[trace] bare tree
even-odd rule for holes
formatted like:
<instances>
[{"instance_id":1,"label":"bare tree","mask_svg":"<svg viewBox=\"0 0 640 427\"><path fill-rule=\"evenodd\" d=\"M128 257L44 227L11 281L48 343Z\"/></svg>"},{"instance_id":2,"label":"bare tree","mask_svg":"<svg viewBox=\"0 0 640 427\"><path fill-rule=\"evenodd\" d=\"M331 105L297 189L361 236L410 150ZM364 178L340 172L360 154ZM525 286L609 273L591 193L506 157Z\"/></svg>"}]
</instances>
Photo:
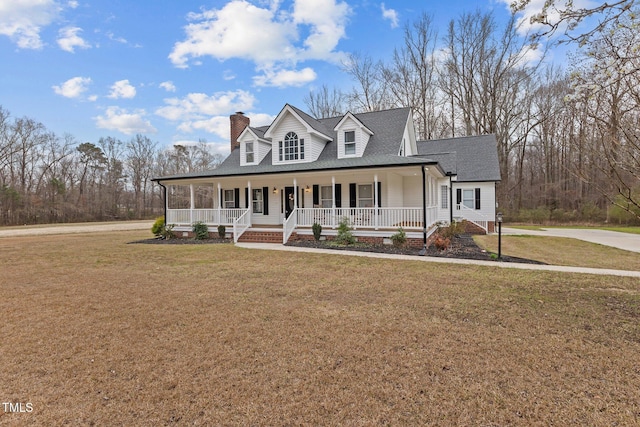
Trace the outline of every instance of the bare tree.
<instances>
[{"instance_id":1,"label":"bare tree","mask_svg":"<svg viewBox=\"0 0 640 427\"><path fill-rule=\"evenodd\" d=\"M344 114L344 107L345 95L337 88L330 90L327 85L323 84L320 89L310 91L309 94L304 97L304 102L312 116L316 118L328 118L338 116Z\"/></svg>"},{"instance_id":2,"label":"bare tree","mask_svg":"<svg viewBox=\"0 0 640 427\"><path fill-rule=\"evenodd\" d=\"M358 53L351 53L342 68L356 81L357 86L353 88L351 93L347 95L349 108L356 112L378 111L388 108L390 105L388 97L388 85L383 75L383 63L380 61L376 62L368 55L363 56Z\"/></svg>"}]
</instances>

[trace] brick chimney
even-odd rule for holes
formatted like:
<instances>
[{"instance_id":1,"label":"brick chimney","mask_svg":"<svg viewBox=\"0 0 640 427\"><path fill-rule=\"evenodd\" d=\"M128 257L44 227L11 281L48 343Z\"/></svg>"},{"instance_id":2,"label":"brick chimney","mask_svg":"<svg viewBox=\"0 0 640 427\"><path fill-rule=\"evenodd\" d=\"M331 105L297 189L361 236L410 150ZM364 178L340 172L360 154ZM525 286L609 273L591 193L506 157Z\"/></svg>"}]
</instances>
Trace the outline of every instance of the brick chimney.
<instances>
[{"instance_id":1,"label":"brick chimney","mask_svg":"<svg viewBox=\"0 0 640 427\"><path fill-rule=\"evenodd\" d=\"M238 139L239 137L246 127L248 127L250 123L250 119L245 116L243 112L237 112L234 114L230 115L230 137L231 151L232 151L240 146Z\"/></svg>"}]
</instances>

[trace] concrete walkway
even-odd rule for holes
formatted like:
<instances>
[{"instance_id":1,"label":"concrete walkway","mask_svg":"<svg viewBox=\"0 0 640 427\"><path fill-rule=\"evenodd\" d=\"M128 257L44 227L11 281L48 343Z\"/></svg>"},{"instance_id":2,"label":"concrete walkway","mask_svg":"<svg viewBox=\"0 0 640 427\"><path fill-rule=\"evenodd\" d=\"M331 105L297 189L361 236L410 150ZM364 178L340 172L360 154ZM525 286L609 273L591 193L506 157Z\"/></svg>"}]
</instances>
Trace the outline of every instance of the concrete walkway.
<instances>
[{"instance_id":1,"label":"concrete walkway","mask_svg":"<svg viewBox=\"0 0 640 427\"><path fill-rule=\"evenodd\" d=\"M436 257L403 255L363 252L343 250L333 250L301 247L289 246L285 246L280 244L262 243L245 243L239 242L235 246L249 249L272 250L313 253L332 254L346 256L357 256L364 257L428 262L448 264L471 265L477 265L496 268L508 268L526 270L591 274L600 275L607 275L629 277L636 277L640 278L640 271L634 271L578 267L545 265L489 261L483 261L463 259L444 258Z\"/></svg>"},{"instance_id":2,"label":"concrete walkway","mask_svg":"<svg viewBox=\"0 0 640 427\"><path fill-rule=\"evenodd\" d=\"M503 227L502 233L508 235L522 235L545 236L569 238L577 239L598 244L615 247L621 249L640 253L640 234L635 234L595 229L542 228L541 230L531 230Z\"/></svg>"}]
</instances>

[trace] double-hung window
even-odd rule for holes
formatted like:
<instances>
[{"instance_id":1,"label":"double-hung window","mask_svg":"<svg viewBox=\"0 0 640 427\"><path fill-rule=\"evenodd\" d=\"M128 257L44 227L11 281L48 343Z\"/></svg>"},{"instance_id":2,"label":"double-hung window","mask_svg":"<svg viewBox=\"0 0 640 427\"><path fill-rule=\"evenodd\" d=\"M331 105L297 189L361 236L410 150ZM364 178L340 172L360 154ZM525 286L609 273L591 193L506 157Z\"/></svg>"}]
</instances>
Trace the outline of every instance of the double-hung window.
<instances>
[{"instance_id":1,"label":"double-hung window","mask_svg":"<svg viewBox=\"0 0 640 427\"><path fill-rule=\"evenodd\" d=\"M254 146L253 142L246 142L245 146L246 154L246 163L253 163L254 161Z\"/></svg>"},{"instance_id":2,"label":"double-hung window","mask_svg":"<svg viewBox=\"0 0 640 427\"><path fill-rule=\"evenodd\" d=\"M333 202L333 195L332 186L321 186L320 189L320 204L322 208L332 208Z\"/></svg>"},{"instance_id":3,"label":"double-hung window","mask_svg":"<svg viewBox=\"0 0 640 427\"><path fill-rule=\"evenodd\" d=\"M290 132L285 135L284 141L279 141L279 160L281 161L304 160L304 139L300 138L300 140L295 132Z\"/></svg>"},{"instance_id":4,"label":"double-hung window","mask_svg":"<svg viewBox=\"0 0 640 427\"><path fill-rule=\"evenodd\" d=\"M359 184L358 187L358 191L357 195L358 199L357 207L373 207L373 184Z\"/></svg>"},{"instance_id":5,"label":"double-hung window","mask_svg":"<svg viewBox=\"0 0 640 427\"><path fill-rule=\"evenodd\" d=\"M263 198L263 190L264 189L261 188L257 189L252 189L252 212L255 213L263 213L263 205L264 207Z\"/></svg>"},{"instance_id":6,"label":"double-hung window","mask_svg":"<svg viewBox=\"0 0 640 427\"><path fill-rule=\"evenodd\" d=\"M471 209L475 209L475 193L474 189L463 189L462 192L462 203L466 208Z\"/></svg>"},{"instance_id":7,"label":"double-hung window","mask_svg":"<svg viewBox=\"0 0 640 427\"><path fill-rule=\"evenodd\" d=\"M344 141L345 139L344 147L345 155L354 155L356 154L355 131L345 131L344 134Z\"/></svg>"},{"instance_id":8,"label":"double-hung window","mask_svg":"<svg viewBox=\"0 0 640 427\"><path fill-rule=\"evenodd\" d=\"M235 208L235 193L233 189L225 189L223 194L224 196L224 208Z\"/></svg>"},{"instance_id":9,"label":"double-hung window","mask_svg":"<svg viewBox=\"0 0 640 427\"><path fill-rule=\"evenodd\" d=\"M441 208L444 209L448 209L449 195L449 187L445 185L441 185Z\"/></svg>"}]
</instances>

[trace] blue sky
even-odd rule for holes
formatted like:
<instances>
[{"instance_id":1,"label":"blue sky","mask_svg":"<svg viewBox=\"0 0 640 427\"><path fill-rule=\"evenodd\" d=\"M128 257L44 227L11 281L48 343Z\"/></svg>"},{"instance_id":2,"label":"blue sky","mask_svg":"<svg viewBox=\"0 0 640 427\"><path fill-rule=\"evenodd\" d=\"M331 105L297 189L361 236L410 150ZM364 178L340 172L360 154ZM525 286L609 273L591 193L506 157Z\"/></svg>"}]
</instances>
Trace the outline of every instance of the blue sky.
<instances>
[{"instance_id":1,"label":"blue sky","mask_svg":"<svg viewBox=\"0 0 640 427\"><path fill-rule=\"evenodd\" d=\"M449 21L464 12L493 10L497 19L507 19L510 0L385 0L215 0L205 1L111 0L107 1L59 0L0 0L0 105L15 117L32 117L60 136L68 132L80 142L97 142L100 137L109 135L126 141L137 133L145 134L162 146L206 139L222 154L228 154L229 113L244 111L255 125L268 124L286 102L305 109L303 97L323 84L348 90L352 85L350 78L339 69L345 54L357 51L382 59L389 58L394 48L401 45L404 25L424 11L431 13L443 36Z\"/></svg>"}]
</instances>

